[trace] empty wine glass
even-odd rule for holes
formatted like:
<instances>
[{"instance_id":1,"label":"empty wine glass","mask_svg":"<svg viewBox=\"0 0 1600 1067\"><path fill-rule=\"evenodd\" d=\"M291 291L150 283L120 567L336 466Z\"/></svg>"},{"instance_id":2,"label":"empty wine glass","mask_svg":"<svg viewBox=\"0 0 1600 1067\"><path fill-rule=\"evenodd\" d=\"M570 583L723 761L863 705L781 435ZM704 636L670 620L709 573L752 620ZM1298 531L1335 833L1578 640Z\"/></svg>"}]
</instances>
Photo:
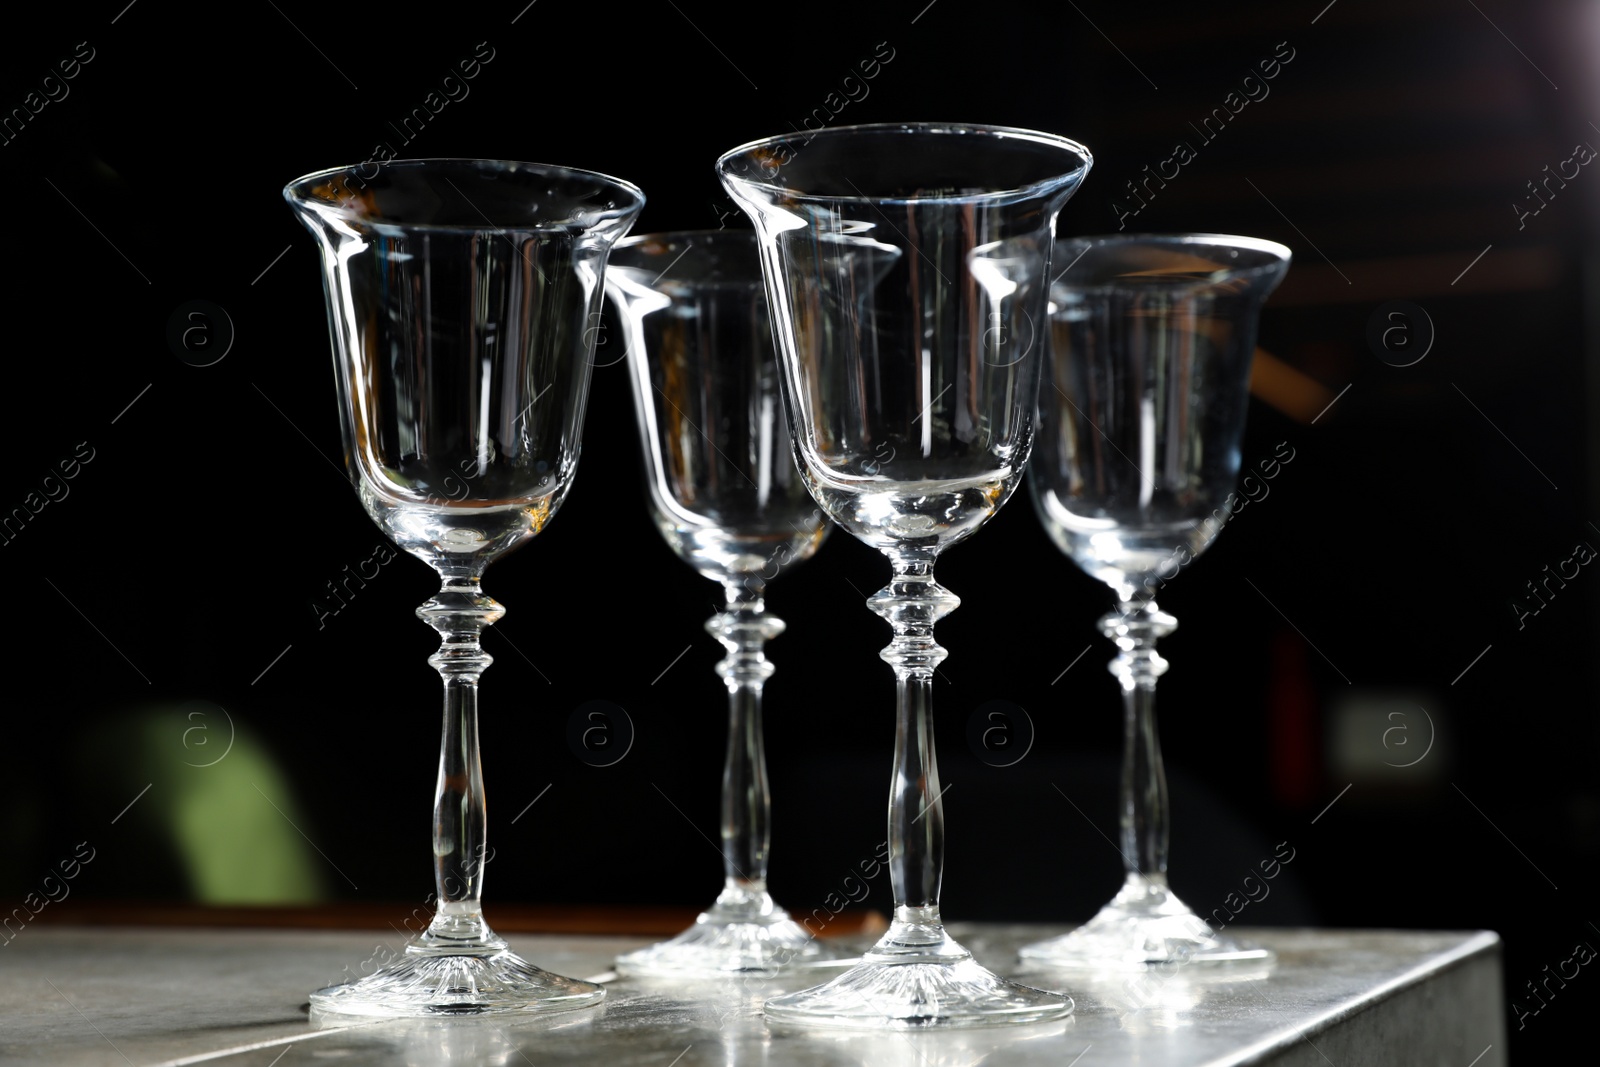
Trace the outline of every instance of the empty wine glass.
<instances>
[{"instance_id":1,"label":"empty wine glass","mask_svg":"<svg viewBox=\"0 0 1600 1067\"><path fill-rule=\"evenodd\" d=\"M1032 1021L1070 1012L1072 999L1007 981L986 970L944 930L939 909L944 829L931 717L931 677L947 653L933 640L934 625L960 602L933 579L938 554L973 534L1005 503L1021 477L1032 439L1052 236L1056 215L1088 171L1091 156L1080 144L1053 135L987 126L912 124L846 127L755 142L727 152L718 162L719 177L757 225L768 299L785 376L785 398L800 471L811 494L833 520L889 557L894 578L867 603L893 627L893 641L882 654L897 678L898 720L889 812L889 862L896 911L890 929L859 964L824 985L766 1001L772 1018L867 1028L945 1027Z\"/></svg>"},{"instance_id":2,"label":"empty wine glass","mask_svg":"<svg viewBox=\"0 0 1600 1067\"><path fill-rule=\"evenodd\" d=\"M504 611L479 588L489 562L535 536L552 517L570 487L578 457L606 254L643 207L642 193L627 183L595 173L534 164L471 160L410 160L310 174L288 185L284 197L320 244L348 472L368 514L396 543L437 570L443 587L417 614L442 635L441 649L429 659L444 682L444 723L432 830L437 909L428 929L407 946L405 957L361 979L313 992L310 1003L322 1012L393 1016L566 1009L599 1002L603 988L543 972L515 955L484 921L481 908L486 822L477 725L477 682L490 660L479 637Z\"/></svg>"},{"instance_id":3,"label":"empty wine glass","mask_svg":"<svg viewBox=\"0 0 1600 1067\"><path fill-rule=\"evenodd\" d=\"M729 732L722 801L723 891L692 927L668 941L623 955L615 963L620 974L703 976L776 974L789 967L837 958L777 906L767 889L770 802L762 737L762 689L775 667L764 657L764 643L783 632L785 623L764 609L766 582L813 554L830 528L798 477L781 405L779 377L754 234L738 230L644 235L620 243L610 257L606 288L623 324L652 517L674 553L725 590L726 607L705 625L729 653L716 667L729 692Z\"/></svg>"},{"instance_id":4,"label":"empty wine glass","mask_svg":"<svg viewBox=\"0 0 1600 1067\"><path fill-rule=\"evenodd\" d=\"M1214 932L1167 888L1168 805L1154 712L1155 681L1168 667L1154 646L1177 625L1154 601L1158 590L1211 543L1231 514L1259 309L1287 271L1291 252L1280 244L1253 238L1197 235L1099 237L1058 242L1055 261L1068 266L1051 287L1050 355L1039 397L1039 436L1028 482L1043 525L1059 549L1114 591L1118 609L1100 620L1100 630L1121 649L1109 666L1123 690L1126 717L1121 789L1121 847L1128 873L1120 893L1088 923L1067 935L1022 948L1022 958L1056 965L1141 968L1150 963L1263 960L1271 953Z\"/></svg>"}]
</instances>

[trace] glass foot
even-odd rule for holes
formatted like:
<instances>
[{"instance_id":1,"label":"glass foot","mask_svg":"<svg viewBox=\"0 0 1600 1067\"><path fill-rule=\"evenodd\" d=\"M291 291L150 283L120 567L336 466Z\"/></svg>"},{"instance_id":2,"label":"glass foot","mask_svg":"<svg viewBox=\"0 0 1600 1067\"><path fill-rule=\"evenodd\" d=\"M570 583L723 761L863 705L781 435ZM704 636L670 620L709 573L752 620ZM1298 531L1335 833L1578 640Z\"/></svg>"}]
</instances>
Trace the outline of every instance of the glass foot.
<instances>
[{"instance_id":1,"label":"glass foot","mask_svg":"<svg viewBox=\"0 0 1600 1067\"><path fill-rule=\"evenodd\" d=\"M1168 889L1164 877L1155 878L1132 874L1118 893L1092 920L1066 935L1023 947L1019 954L1023 960L1063 967L1134 970L1161 963L1223 963L1272 961L1271 951L1216 933Z\"/></svg>"},{"instance_id":2,"label":"glass foot","mask_svg":"<svg viewBox=\"0 0 1600 1067\"><path fill-rule=\"evenodd\" d=\"M357 1016L414 1017L563 1011L597 1004L605 997L604 987L546 972L506 949L503 942L479 952L446 952L410 945L402 958L361 979L313 991L309 1001L314 1012Z\"/></svg>"},{"instance_id":3,"label":"glass foot","mask_svg":"<svg viewBox=\"0 0 1600 1067\"><path fill-rule=\"evenodd\" d=\"M811 967L844 965L855 958L843 956L817 940L773 901L769 893L731 886L725 889L711 909L699 915L694 925L672 939L619 957L614 964L619 975L672 977L771 976Z\"/></svg>"},{"instance_id":4,"label":"glass foot","mask_svg":"<svg viewBox=\"0 0 1600 1067\"><path fill-rule=\"evenodd\" d=\"M895 921L882 939L855 966L823 985L766 1000L763 1012L777 1021L867 1029L923 1029L1002 1025L1060 1018L1073 1011L1073 998L1005 980L978 964L965 949L949 937L935 918L930 921Z\"/></svg>"}]
</instances>

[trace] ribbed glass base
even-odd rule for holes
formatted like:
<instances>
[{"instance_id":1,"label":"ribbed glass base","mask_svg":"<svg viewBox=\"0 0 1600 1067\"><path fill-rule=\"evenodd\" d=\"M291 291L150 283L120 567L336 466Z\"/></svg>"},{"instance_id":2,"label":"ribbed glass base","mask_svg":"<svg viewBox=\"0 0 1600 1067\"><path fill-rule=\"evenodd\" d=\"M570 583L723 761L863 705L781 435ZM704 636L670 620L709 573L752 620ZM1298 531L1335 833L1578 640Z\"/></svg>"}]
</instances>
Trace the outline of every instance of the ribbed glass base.
<instances>
[{"instance_id":1,"label":"ribbed glass base","mask_svg":"<svg viewBox=\"0 0 1600 1067\"><path fill-rule=\"evenodd\" d=\"M1134 970L1161 963L1225 963L1270 961L1274 955L1270 951L1215 932L1168 889L1163 878L1153 878L1132 874L1115 897L1085 925L1063 936L1023 947L1019 953L1023 960L1059 967Z\"/></svg>"},{"instance_id":2,"label":"ribbed glass base","mask_svg":"<svg viewBox=\"0 0 1600 1067\"><path fill-rule=\"evenodd\" d=\"M315 990L309 999L314 1012L381 1017L414 1017L562 1011L599 1004L605 994L604 987L548 973L505 949L476 954L442 954L426 950L418 951L412 946L405 957L359 980Z\"/></svg>"},{"instance_id":3,"label":"ribbed glass base","mask_svg":"<svg viewBox=\"0 0 1600 1067\"><path fill-rule=\"evenodd\" d=\"M847 965L854 957L842 955L814 937L777 905L766 891L728 886L712 907L700 915L693 926L671 939L618 957L615 964L618 974L659 977L714 978L728 976L772 977L804 968Z\"/></svg>"},{"instance_id":4,"label":"ribbed glass base","mask_svg":"<svg viewBox=\"0 0 1600 1067\"><path fill-rule=\"evenodd\" d=\"M776 1021L866 1029L922 1030L1026 1023L1063 1017L1075 1008L1071 997L1008 981L982 967L934 921L928 924L897 921L861 962L826 984L767 1000L763 1011Z\"/></svg>"}]
</instances>

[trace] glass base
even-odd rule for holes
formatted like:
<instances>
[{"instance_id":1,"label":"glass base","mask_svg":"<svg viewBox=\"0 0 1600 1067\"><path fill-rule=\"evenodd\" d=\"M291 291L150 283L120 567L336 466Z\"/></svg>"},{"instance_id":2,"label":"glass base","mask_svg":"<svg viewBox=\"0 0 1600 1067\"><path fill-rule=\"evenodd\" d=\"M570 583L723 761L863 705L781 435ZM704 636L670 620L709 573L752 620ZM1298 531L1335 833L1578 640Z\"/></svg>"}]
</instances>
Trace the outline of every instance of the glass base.
<instances>
[{"instance_id":1,"label":"glass base","mask_svg":"<svg viewBox=\"0 0 1600 1067\"><path fill-rule=\"evenodd\" d=\"M523 960L496 938L479 950L443 950L410 944L404 957L363 978L314 991L309 999L313 1012L374 1017L422 1017L565 1011L597 1004L606 996L603 986L551 974Z\"/></svg>"},{"instance_id":2,"label":"glass base","mask_svg":"<svg viewBox=\"0 0 1600 1067\"><path fill-rule=\"evenodd\" d=\"M699 916L694 925L674 938L618 957L614 965L619 974L636 976L710 978L729 976L769 977L812 967L841 966L854 961L821 943L777 905L766 891L729 885L710 909Z\"/></svg>"},{"instance_id":3,"label":"glass base","mask_svg":"<svg viewBox=\"0 0 1600 1067\"><path fill-rule=\"evenodd\" d=\"M905 909L881 940L854 967L823 985L766 1000L763 1012L774 1021L865 1029L922 1030L1026 1023L1063 1017L1074 1009L1073 998L1005 980L984 968L944 931L932 909Z\"/></svg>"},{"instance_id":4,"label":"glass base","mask_svg":"<svg viewBox=\"0 0 1600 1067\"><path fill-rule=\"evenodd\" d=\"M1118 894L1086 924L1063 936L1025 946L1018 953L1023 960L1061 967L1136 970L1155 964L1260 962L1274 959L1270 951L1215 932L1170 891L1163 876L1149 877L1132 873Z\"/></svg>"}]
</instances>

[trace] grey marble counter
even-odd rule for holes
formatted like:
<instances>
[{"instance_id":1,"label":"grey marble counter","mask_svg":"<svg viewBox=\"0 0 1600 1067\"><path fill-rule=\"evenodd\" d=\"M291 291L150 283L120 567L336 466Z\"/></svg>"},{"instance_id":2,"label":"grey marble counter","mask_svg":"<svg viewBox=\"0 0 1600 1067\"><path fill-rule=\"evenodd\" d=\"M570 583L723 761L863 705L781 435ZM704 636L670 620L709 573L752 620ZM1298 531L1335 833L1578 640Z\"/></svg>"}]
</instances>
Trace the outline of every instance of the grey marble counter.
<instances>
[{"instance_id":1,"label":"grey marble counter","mask_svg":"<svg viewBox=\"0 0 1600 1067\"><path fill-rule=\"evenodd\" d=\"M811 983L680 983L613 978L602 1007L523 1021L458 1019L317 1028L307 1016L307 992L357 970L381 942L398 948L400 939L372 933L31 927L0 950L0 1064L167 1067L212 1062L241 1067L298 1067L310 1063L345 1065L555 1065L604 1063L607 1067L688 1067L774 1064L943 1067L1001 1065L1189 1067L1267 1063L1292 1067L1404 1064L1408 1067L1502 1067L1507 1058L1499 940L1493 933L1257 930L1247 934L1280 955L1272 970L1206 973L1197 965L1165 978L1105 978L1023 970L1016 962L1015 947L1064 928L955 926L951 929L987 965L1036 985L1068 991L1078 1004L1073 1017L1052 1023L940 1033L865 1033L770 1026L759 1011L763 996ZM512 947L543 967L577 976L601 975L614 955L646 939L511 936Z\"/></svg>"}]
</instances>

